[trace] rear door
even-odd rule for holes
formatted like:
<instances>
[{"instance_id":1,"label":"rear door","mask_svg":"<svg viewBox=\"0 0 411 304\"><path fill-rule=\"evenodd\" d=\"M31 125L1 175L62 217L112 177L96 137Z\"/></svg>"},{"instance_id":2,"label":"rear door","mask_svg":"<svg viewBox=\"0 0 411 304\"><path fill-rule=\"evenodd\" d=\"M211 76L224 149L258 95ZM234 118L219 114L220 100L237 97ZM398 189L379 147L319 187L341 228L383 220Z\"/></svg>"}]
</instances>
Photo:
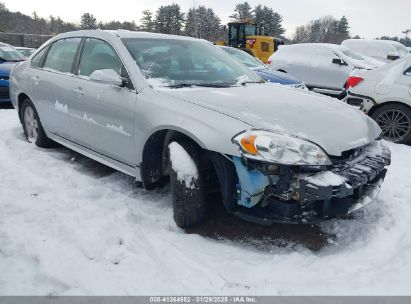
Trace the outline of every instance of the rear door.
<instances>
[{"instance_id":1,"label":"rear door","mask_svg":"<svg viewBox=\"0 0 411 304\"><path fill-rule=\"evenodd\" d=\"M69 87L71 99L69 109L73 127L72 131L75 142L89 149L120 162L131 166L135 166L134 137L134 113L137 96L128 74L120 58L114 48L108 42L95 38L87 38L84 42L78 64L77 75L71 83ZM89 77L94 71L111 69L128 80L128 84L123 87L103 83L91 80Z\"/></svg>"},{"instance_id":2,"label":"rear door","mask_svg":"<svg viewBox=\"0 0 411 304\"><path fill-rule=\"evenodd\" d=\"M336 90L342 90L345 82L352 68L347 65L342 65L335 63L333 63L333 59L343 59L332 50L326 47L318 47L318 50L312 55L313 64L311 74L311 82L314 87L319 88L329 89Z\"/></svg>"},{"instance_id":3,"label":"rear door","mask_svg":"<svg viewBox=\"0 0 411 304\"><path fill-rule=\"evenodd\" d=\"M68 106L70 97L70 91L69 84L73 76L74 59L82 38L65 38L57 41L34 57L31 63L32 67L30 71L30 80L32 84L32 95L31 97L34 101L39 112L40 117L47 131L65 138L70 138L70 131L71 129Z\"/></svg>"}]
</instances>

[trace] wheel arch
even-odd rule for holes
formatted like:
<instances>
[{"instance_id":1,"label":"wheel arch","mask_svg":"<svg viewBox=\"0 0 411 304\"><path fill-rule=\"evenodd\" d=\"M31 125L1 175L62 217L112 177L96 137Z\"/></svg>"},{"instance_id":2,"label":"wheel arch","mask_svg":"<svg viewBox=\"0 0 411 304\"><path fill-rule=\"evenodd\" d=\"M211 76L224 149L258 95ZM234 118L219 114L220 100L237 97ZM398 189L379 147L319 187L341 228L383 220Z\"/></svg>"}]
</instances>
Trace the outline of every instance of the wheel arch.
<instances>
[{"instance_id":1,"label":"wheel arch","mask_svg":"<svg viewBox=\"0 0 411 304\"><path fill-rule=\"evenodd\" d=\"M142 153L142 161L140 165L142 183L145 189L151 189L162 186L168 181L167 177L170 173L168 149L168 145L173 141L179 139L188 140L201 150L201 164L206 172L209 181L207 184L208 189L217 187L222 196L225 208L229 211L234 210L235 206L234 202L235 190L235 185L237 181L237 177L234 165L226 156L220 153L207 150L202 143L195 136L172 129L162 129L154 132L149 136L145 143Z\"/></svg>"},{"instance_id":2,"label":"wheel arch","mask_svg":"<svg viewBox=\"0 0 411 304\"><path fill-rule=\"evenodd\" d=\"M168 152L167 147L173 140L182 139L188 140L194 144L200 149L205 150L204 144L197 138L191 134L170 128L163 128L165 129L160 129L153 132L149 135L144 144L142 151L140 168L142 181L144 188L151 189L164 184L165 177L168 173Z\"/></svg>"},{"instance_id":3,"label":"wheel arch","mask_svg":"<svg viewBox=\"0 0 411 304\"><path fill-rule=\"evenodd\" d=\"M385 106L392 105L401 105L406 107L410 110L411 110L411 106L406 103L399 101L385 101L387 102L380 103L373 106L368 113L369 116L372 117L376 110L381 108Z\"/></svg>"},{"instance_id":4,"label":"wheel arch","mask_svg":"<svg viewBox=\"0 0 411 304\"><path fill-rule=\"evenodd\" d=\"M23 102L25 99L29 99L32 100L28 95L22 92L20 93L19 94L17 98L17 107L19 108L17 108L20 121L21 121L21 110Z\"/></svg>"}]
</instances>

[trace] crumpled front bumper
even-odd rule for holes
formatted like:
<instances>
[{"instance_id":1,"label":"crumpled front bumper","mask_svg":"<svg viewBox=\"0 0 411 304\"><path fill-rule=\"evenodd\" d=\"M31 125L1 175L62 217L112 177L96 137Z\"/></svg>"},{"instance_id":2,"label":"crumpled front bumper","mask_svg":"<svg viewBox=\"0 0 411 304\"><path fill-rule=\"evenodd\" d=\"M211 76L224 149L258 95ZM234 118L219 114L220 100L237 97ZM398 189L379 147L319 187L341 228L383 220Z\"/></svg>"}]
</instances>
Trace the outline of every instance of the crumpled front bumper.
<instances>
[{"instance_id":1,"label":"crumpled front bumper","mask_svg":"<svg viewBox=\"0 0 411 304\"><path fill-rule=\"evenodd\" d=\"M354 159L335 166L328 171L322 171L316 174L300 174L294 177L294 184L292 188L294 199L288 201L274 196L270 196L265 199L264 206L259 205L247 210L243 208L237 211L237 215L243 218L260 224L285 223L317 223L327 219L349 214L363 207L374 200L378 193L384 179L387 171L386 167L391 164L391 154L389 148L378 142L375 146L370 148L362 155ZM315 178L326 172L335 175L343 181L339 184L328 184L323 180Z\"/></svg>"}]
</instances>

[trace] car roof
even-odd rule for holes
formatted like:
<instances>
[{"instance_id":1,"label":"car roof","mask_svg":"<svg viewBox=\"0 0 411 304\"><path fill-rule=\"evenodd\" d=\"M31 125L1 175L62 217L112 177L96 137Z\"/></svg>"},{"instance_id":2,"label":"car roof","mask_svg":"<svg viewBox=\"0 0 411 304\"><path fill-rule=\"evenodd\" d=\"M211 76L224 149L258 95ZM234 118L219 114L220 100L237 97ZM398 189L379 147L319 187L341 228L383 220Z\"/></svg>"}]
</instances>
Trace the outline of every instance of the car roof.
<instances>
[{"instance_id":1,"label":"car roof","mask_svg":"<svg viewBox=\"0 0 411 304\"><path fill-rule=\"evenodd\" d=\"M124 30L102 30L98 29L96 30L83 30L68 32L56 36L51 40L55 40L63 38L83 36L87 36L105 38L111 37L128 38L133 38L166 39L186 40L197 41L203 41L200 39L193 38L191 37L174 35L155 33L144 32Z\"/></svg>"},{"instance_id":2,"label":"car roof","mask_svg":"<svg viewBox=\"0 0 411 304\"><path fill-rule=\"evenodd\" d=\"M280 49L291 47L294 48L299 48L312 47L310 48L319 47L324 47L335 50L339 50L341 49L341 45L329 43L300 43L296 44L286 45L280 47Z\"/></svg>"}]
</instances>

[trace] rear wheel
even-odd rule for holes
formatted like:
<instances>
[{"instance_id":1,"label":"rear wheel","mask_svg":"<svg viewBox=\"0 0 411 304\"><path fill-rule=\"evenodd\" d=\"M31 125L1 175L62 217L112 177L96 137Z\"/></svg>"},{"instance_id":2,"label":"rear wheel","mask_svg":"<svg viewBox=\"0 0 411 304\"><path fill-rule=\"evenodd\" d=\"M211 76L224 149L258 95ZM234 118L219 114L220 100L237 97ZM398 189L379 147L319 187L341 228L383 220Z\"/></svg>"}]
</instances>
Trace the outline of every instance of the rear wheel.
<instances>
[{"instance_id":1,"label":"rear wheel","mask_svg":"<svg viewBox=\"0 0 411 304\"><path fill-rule=\"evenodd\" d=\"M382 129L382 137L387 140L397 143L401 143L402 144L411 142L411 109L404 105L398 104L390 104L382 106L372 113L372 117Z\"/></svg>"},{"instance_id":2,"label":"rear wheel","mask_svg":"<svg viewBox=\"0 0 411 304\"><path fill-rule=\"evenodd\" d=\"M205 219L208 209L206 198L205 179L203 170L200 159L201 159L200 150L196 145L186 140L178 140L169 145L171 167L170 180L175 222L179 227L184 228L201 224ZM186 168L189 163L189 169Z\"/></svg>"},{"instance_id":3,"label":"rear wheel","mask_svg":"<svg viewBox=\"0 0 411 304\"><path fill-rule=\"evenodd\" d=\"M29 142L34 143L38 146L43 148L47 148L55 146L55 143L47 137L44 130L42 126L37 112L32 102L28 99L23 101L21 112L21 120L23 127L24 133L26 138Z\"/></svg>"}]
</instances>

